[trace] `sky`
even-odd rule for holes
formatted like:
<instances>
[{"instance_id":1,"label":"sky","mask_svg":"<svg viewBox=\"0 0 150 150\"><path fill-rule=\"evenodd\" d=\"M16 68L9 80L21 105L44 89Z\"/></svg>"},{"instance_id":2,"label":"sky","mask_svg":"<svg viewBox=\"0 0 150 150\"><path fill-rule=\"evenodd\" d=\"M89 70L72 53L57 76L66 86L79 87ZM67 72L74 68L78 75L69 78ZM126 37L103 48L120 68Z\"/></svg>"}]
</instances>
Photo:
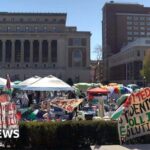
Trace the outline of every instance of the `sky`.
<instances>
[{"instance_id":1,"label":"sky","mask_svg":"<svg viewBox=\"0 0 150 150\"><path fill-rule=\"evenodd\" d=\"M111 0L0 0L0 11L3 12L39 12L60 13L67 13L67 20L66 25L69 26L76 26L78 31L87 31L91 32L91 48L90 46L91 52L91 59L94 60L97 58L96 54L93 52L96 48L98 46L102 46L102 27L101 23L102 19L102 8L106 2L108 2ZM121 2L128 3L126 2L133 3L138 3L143 5L147 7L150 7L150 1L148 0L114 0L114 2Z\"/></svg>"}]
</instances>

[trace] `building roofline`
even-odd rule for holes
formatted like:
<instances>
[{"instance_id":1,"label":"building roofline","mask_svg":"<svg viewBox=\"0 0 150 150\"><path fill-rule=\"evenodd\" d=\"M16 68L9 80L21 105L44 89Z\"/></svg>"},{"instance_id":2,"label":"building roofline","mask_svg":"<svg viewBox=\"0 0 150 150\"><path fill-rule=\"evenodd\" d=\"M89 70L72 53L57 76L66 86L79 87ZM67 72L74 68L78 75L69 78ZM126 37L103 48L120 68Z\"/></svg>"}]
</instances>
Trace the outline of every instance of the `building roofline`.
<instances>
[{"instance_id":1,"label":"building roofline","mask_svg":"<svg viewBox=\"0 0 150 150\"><path fill-rule=\"evenodd\" d=\"M51 16L67 16L67 13L55 13L45 12L47 13L43 12L0 12L0 15L37 15L44 16L42 15Z\"/></svg>"},{"instance_id":2,"label":"building roofline","mask_svg":"<svg viewBox=\"0 0 150 150\"><path fill-rule=\"evenodd\" d=\"M104 6L102 8L103 10L105 6L108 5L131 5L140 6L144 7L144 5L134 2L119 2L112 1L108 2L105 2Z\"/></svg>"}]
</instances>

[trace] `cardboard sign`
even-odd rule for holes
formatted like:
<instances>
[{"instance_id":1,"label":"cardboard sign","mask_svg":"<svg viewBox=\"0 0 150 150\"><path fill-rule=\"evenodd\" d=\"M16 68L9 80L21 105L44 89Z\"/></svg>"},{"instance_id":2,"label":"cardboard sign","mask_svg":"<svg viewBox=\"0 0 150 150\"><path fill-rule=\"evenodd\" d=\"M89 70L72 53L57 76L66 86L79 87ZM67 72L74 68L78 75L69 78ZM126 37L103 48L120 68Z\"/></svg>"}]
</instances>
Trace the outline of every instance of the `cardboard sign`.
<instances>
[{"instance_id":1,"label":"cardboard sign","mask_svg":"<svg viewBox=\"0 0 150 150\"><path fill-rule=\"evenodd\" d=\"M0 129L14 129L18 128L18 121L16 115L16 109L17 111L16 106L16 104L9 102L3 102L5 103L0 103Z\"/></svg>"},{"instance_id":2,"label":"cardboard sign","mask_svg":"<svg viewBox=\"0 0 150 150\"><path fill-rule=\"evenodd\" d=\"M148 134L150 134L150 88L145 88L136 93L132 93L128 98L125 104L126 105L125 108L124 112L121 116L118 122L118 127L120 142L129 140L130 139Z\"/></svg>"}]
</instances>

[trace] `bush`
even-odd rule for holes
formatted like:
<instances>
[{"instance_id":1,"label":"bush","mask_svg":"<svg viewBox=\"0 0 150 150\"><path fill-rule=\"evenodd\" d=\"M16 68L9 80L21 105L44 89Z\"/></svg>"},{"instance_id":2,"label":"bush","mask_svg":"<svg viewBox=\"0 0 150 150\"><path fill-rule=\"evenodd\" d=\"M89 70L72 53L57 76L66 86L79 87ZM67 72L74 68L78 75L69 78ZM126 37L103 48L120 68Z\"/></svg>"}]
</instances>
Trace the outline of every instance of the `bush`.
<instances>
[{"instance_id":1,"label":"bush","mask_svg":"<svg viewBox=\"0 0 150 150\"><path fill-rule=\"evenodd\" d=\"M112 121L67 121L65 122L24 122L20 123L20 138L16 140L17 139L14 139L8 140L12 147L15 147L15 149L26 149L45 150L50 149L55 150L78 149L83 148L87 149L92 145L119 144L119 140L117 127L117 123ZM136 143L140 144L149 143L149 135L145 136L136 138L125 143L129 144L136 144Z\"/></svg>"},{"instance_id":2,"label":"bush","mask_svg":"<svg viewBox=\"0 0 150 150\"><path fill-rule=\"evenodd\" d=\"M76 149L82 147L89 147L90 145L99 144L117 144L119 143L118 138L119 140L118 135L117 126L116 122L108 121L78 121L80 122L74 121L68 121L64 122L24 122L20 123L20 138L15 141L14 140L15 147L20 149L27 148L37 149L41 149L45 150L42 148L49 149L71 149Z\"/></svg>"}]
</instances>

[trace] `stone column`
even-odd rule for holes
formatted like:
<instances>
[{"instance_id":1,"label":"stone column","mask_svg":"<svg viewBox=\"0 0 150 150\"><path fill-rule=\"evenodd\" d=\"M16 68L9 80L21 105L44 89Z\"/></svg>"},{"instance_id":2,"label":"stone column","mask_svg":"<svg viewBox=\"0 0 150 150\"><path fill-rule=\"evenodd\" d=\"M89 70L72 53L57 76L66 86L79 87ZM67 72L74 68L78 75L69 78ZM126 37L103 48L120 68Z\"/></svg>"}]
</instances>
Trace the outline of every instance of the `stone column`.
<instances>
[{"instance_id":1,"label":"stone column","mask_svg":"<svg viewBox=\"0 0 150 150\"><path fill-rule=\"evenodd\" d=\"M41 67L42 65L42 40L39 40L39 63Z\"/></svg>"},{"instance_id":2,"label":"stone column","mask_svg":"<svg viewBox=\"0 0 150 150\"><path fill-rule=\"evenodd\" d=\"M4 66L5 64L5 56L6 48L5 44L6 40L2 40L3 43L2 48L2 62Z\"/></svg>"},{"instance_id":3,"label":"stone column","mask_svg":"<svg viewBox=\"0 0 150 150\"><path fill-rule=\"evenodd\" d=\"M50 67L51 65L51 40L48 40L48 63Z\"/></svg>"},{"instance_id":4,"label":"stone column","mask_svg":"<svg viewBox=\"0 0 150 150\"><path fill-rule=\"evenodd\" d=\"M12 54L11 61L13 65L15 62L15 40L11 40L12 44Z\"/></svg>"},{"instance_id":5,"label":"stone column","mask_svg":"<svg viewBox=\"0 0 150 150\"><path fill-rule=\"evenodd\" d=\"M28 42L30 42L30 61L29 61L32 66L33 60L33 40L32 39Z\"/></svg>"},{"instance_id":6,"label":"stone column","mask_svg":"<svg viewBox=\"0 0 150 150\"><path fill-rule=\"evenodd\" d=\"M25 63L24 62L24 40L21 40L21 64Z\"/></svg>"}]
</instances>

